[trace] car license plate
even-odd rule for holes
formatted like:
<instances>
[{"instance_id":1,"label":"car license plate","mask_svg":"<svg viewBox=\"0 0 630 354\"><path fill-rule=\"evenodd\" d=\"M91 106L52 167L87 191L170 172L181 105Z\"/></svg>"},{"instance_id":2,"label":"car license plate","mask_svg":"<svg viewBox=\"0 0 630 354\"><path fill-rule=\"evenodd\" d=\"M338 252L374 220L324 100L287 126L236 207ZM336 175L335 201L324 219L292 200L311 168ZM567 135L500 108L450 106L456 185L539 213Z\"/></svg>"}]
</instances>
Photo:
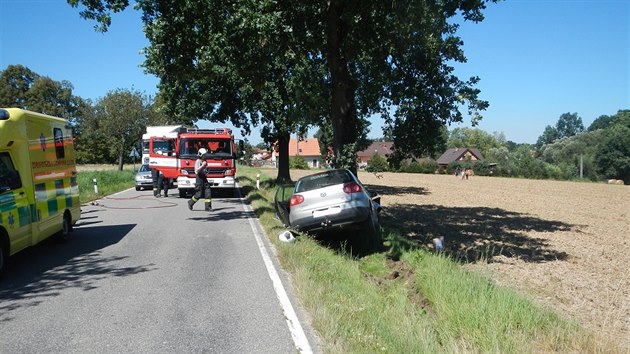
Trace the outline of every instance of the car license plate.
<instances>
[{"instance_id":1,"label":"car license plate","mask_svg":"<svg viewBox=\"0 0 630 354\"><path fill-rule=\"evenodd\" d=\"M329 215L336 214L340 212L341 208L337 206L337 207L328 208L326 209L313 211L313 217L315 218Z\"/></svg>"}]
</instances>

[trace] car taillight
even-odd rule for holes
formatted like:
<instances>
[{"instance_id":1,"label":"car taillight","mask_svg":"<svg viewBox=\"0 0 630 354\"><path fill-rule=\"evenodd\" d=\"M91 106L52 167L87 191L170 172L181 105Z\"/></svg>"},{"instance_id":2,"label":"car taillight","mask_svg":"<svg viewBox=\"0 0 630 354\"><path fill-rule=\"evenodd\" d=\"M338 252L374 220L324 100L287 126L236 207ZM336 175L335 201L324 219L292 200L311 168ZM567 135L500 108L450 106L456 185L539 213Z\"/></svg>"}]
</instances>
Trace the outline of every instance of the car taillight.
<instances>
[{"instance_id":1,"label":"car taillight","mask_svg":"<svg viewBox=\"0 0 630 354\"><path fill-rule=\"evenodd\" d=\"M304 198L302 195L298 194L295 194L291 197L290 202L290 206L294 206L300 204L304 202Z\"/></svg>"},{"instance_id":2,"label":"car taillight","mask_svg":"<svg viewBox=\"0 0 630 354\"><path fill-rule=\"evenodd\" d=\"M352 182L345 184L343 187L343 191L348 194L357 193L362 192L361 186L354 182Z\"/></svg>"}]
</instances>

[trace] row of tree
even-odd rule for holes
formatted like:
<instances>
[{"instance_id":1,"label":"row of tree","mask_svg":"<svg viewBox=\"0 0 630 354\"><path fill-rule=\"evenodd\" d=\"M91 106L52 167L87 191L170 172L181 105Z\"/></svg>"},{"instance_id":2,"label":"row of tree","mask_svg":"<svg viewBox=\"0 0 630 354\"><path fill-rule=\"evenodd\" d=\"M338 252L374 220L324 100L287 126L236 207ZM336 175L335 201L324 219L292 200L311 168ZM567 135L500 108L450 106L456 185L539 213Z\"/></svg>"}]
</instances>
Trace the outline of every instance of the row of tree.
<instances>
[{"instance_id":1,"label":"row of tree","mask_svg":"<svg viewBox=\"0 0 630 354\"><path fill-rule=\"evenodd\" d=\"M451 131L445 131L437 151L444 151L448 148L465 147L479 149L485 159L479 162L467 161L453 162L447 169L448 174L458 168L473 168L476 174L529 178L570 180L582 178L597 181L604 179L620 179L630 185L630 110L620 110L614 116L603 115L598 118L586 129L577 113L566 113L561 115L554 126L548 125L535 144L519 144L506 140L504 133L490 134L479 129L457 128ZM368 169L375 171L394 170L405 172L433 173L439 168L435 159L437 155L415 161L400 161L395 154L387 162L381 155L373 158Z\"/></svg>"},{"instance_id":2,"label":"row of tree","mask_svg":"<svg viewBox=\"0 0 630 354\"><path fill-rule=\"evenodd\" d=\"M620 110L616 115L601 115L586 130L578 113L564 113L553 126L547 126L535 144L519 144L506 140L504 133L490 134L479 129L459 128L449 131L441 125L431 148L433 160L447 148L462 147L474 147L480 149L486 160L474 166L477 174L488 174L532 178L574 179L582 177L593 181L610 178L621 179L630 185L630 110ZM56 116L66 117L74 128L77 144L77 162L82 163L101 163L118 164L121 169L133 146L138 147L139 140L147 125L161 125L174 123L158 108L164 105L139 92L121 89L110 91L96 102L72 95L73 85L66 81L57 82L20 65L10 65L0 73L0 107L19 107ZM388 162L373 158L371 169L380 171L388 169L410 172L434 172L437 168L435 161L424 159L419 162L411 162L395 153ZM324 147L332 144L331 126L325 125L316 133ZM470 162L450 165L451 169L473 166ZM390 134L383 140L389 140L393 138ZM370 141L364 140L362 144L367 145ZM251 152L251 146L247 145L247 150Z\"/></svg>"},{"instance_id":3,"label":"row of tree","mask_svg":"<svg viewBox=\"0 0 630 354\"><path fill-rule=\"evenodd\" d=\"M28 68L21 65L10 65L0 73L0 107L17 107L67 119L72 127L75 138L77 154L77 162L85 164L94 163L118 164L121 169L133 147L137 146L148 125L157 125L166 124L168 120L157 108L157 104L149 97L137 91L118 89L107 92L104 97L95 102L72 94L73 85L65 80L60 82L34 72Z\"/></svg>"}]
</instances>

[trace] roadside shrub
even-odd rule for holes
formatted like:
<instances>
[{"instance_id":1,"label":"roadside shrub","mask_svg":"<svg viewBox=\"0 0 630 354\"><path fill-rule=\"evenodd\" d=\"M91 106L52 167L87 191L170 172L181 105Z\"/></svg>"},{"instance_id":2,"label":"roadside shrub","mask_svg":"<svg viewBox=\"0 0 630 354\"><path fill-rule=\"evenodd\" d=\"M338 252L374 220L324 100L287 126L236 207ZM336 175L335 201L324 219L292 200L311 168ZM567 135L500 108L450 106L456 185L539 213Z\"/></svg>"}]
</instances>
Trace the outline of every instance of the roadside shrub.
<instances>
[{"instance_id":1,"label":"roadside shrub","mask_svg":"<svg viewBox=\"0 0 630 354\"><path fill-rule=\"evenodd\" d=\"M385 157L375 153L370 160L366 169L369 172L384 172L389 170L389 166L386 158Z\"/></svg>"},{"instance_id":2,"label":"roadside shrub","mask_svg":"<svg viewBox=\"0 0 630 354\"><path fill-rule=\"evenodd\" d=\"M408 163L402 164L400 168L399 167L399 172L410 173L416 173L433 174L437 171L439 167L436 161L428 159L424 159L420 161L415 161Z\"/></svg>"},{"instance_id":3,"label":"roadside shrub","mask_svg":"<svg viewBox=\"0 0 630 354\"><path fill-rule=\"evenodd\" d=\"M289 165L290 169L298 169L305 170L309 169L308 164L307 164L305 159L301 156L296 156L291 158L290 157Z\"/></svg>"},{"instance_id":4,"label":"roadside shrub","mask_svg":"<svg viewBox=\"0 0 630 354\"><path fill-rule=\"evenodd\" d=\"M476 175L485 176L489 176L491 171L489 165L490 164L486 161L478 161L473 164L473 170L475 174Z\"/></svg>"}]
</instances>

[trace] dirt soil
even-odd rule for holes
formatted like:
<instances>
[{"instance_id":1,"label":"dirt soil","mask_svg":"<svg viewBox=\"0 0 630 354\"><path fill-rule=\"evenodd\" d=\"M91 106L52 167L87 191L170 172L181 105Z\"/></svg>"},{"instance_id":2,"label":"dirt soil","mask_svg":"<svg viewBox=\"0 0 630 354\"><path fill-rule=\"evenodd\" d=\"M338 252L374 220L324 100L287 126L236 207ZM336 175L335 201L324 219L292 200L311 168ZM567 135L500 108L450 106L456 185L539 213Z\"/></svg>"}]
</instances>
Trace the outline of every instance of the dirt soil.
<instances>
[{"instance_id":1,"label":"dirt soil","mask_svg":"<svg viewBox=\"0 0 630 354\"><path fill-rule=\"evenodd\" d=\"M384 211L383 224L396 227L403 231L409 241L420 247L431 248L433 238L444 237L447 252L460 261L464 267L486 273L499 284L513 287L527 294L540 304L554 309L563 316L575 321L605 341L630 351L630 186L472 176L466 180L450 175L437 175L359 172L359 178L366 187L381 194ZM316 172L291 170L291 178L296 180L303 175ZM269 170L270 177L275 177L276 170Z\"/></svg>"}]
</instances>

